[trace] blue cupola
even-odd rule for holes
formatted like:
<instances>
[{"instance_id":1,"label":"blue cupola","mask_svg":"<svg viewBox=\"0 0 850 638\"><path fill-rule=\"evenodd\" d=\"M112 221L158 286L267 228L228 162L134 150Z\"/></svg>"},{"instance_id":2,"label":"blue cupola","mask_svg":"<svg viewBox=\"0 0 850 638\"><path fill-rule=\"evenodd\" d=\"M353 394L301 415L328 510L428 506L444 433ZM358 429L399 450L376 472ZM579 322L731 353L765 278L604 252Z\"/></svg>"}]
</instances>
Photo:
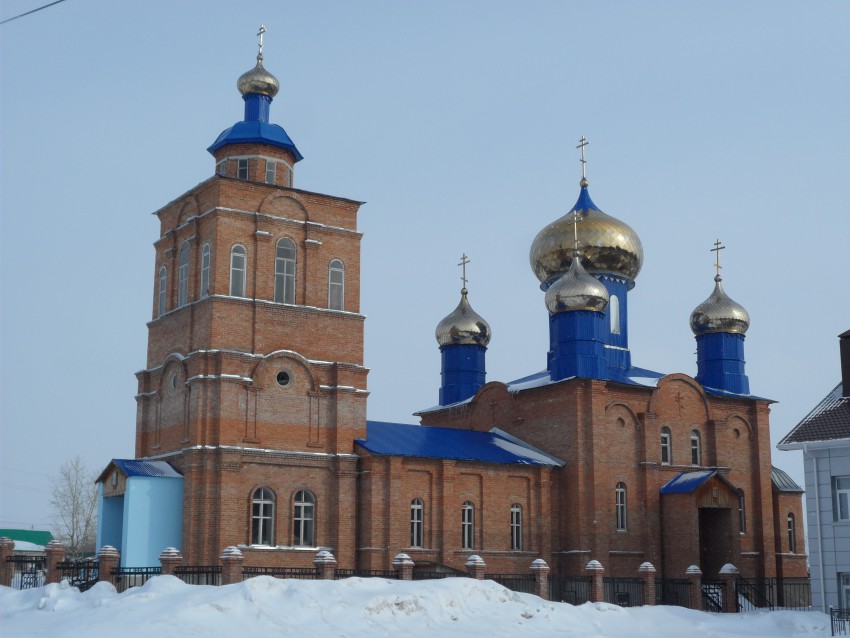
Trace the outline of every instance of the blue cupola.
<instances>
[{"instance_id":1,"label":"blue cupola","mask_svg":"<svg viewBox=\"0 0 850 638\"><path fill-rule=\"evenodd\" d=\"M750 320L747 311L727 295L722 286L718 263L718 273L715 277L715 287L711 295L692 312L690 319L690 325L697 342L697 373L696 380L708 390L723 393L749 395L749 382L745 372L744 343Z\"/></svg>"},{"instance_id":2,"label":"blue cupola","mask_svg":"<svg viewBox=\"0 0 850 638\"><path fill-rule=\"evenodd\" d=\"M260 49L255 67L242 75L236 83L245 103L244 120L223 131L207 150L213 155L221 148L228 145L259 143L277 147L289 151L297 162L304 159L282 126L269 123L270 103L278 92L280 87L278 80L262 66L263 55Z\"/></svg>"},{"instance_id":3,"label":"blue cupola","mask_svg":"<svg viewBox=\"0 0 850 638\"><path fill-rule=\"evenodd\" d=\"M439 405L447 405L463 401L473 396L486 381L485 355L491 336L490 325L472 309L468 301L468 290L464 287L461 291L461 298L457 307L438 324L435 334L441 353L441 386L439 392Z\"/></svg>"}]
</instances>

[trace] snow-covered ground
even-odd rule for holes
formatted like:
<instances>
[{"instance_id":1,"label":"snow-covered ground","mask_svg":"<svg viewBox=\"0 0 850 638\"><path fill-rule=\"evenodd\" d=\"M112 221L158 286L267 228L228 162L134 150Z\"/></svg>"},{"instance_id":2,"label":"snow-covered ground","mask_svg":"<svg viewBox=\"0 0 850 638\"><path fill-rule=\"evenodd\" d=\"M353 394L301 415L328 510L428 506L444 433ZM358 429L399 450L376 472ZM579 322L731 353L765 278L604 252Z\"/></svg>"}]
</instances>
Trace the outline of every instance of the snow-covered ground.
<instances>
[{"instance_id":1,"label":"snow-covered ground","mask_svg":"<svg viewBox=\"0 0 850 638\"><path fill-rule=\"evenodd\" d=\"M219 587L187 585L173 576L161 576L119 595L110 584L100 583L84 594L66 584L21 591L0 587L0 633L4 638L45 637L56 638L138 636L142 638L201 637L297 636L303 638L372 637L523 636L553 636L627 638L650 636L657 638L765 638L818 637L830 635L829 618L820 612L775 611L725 615L704 613L671 606L624 609L610 604L571 605L544 601L536 596L514 593L493 582L463 578L428 581L393 581L379 578L312 581L256 577L239 584Z\"/></svg>"}]
</instances>

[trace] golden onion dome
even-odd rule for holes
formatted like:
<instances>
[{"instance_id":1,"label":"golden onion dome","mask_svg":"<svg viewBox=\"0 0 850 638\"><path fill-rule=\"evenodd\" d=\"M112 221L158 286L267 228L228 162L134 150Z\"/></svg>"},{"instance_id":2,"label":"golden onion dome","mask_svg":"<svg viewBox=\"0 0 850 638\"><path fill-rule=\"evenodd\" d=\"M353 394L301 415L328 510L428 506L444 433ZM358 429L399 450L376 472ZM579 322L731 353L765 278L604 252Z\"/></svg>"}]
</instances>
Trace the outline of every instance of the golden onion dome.
<instances>
[{"instance_id":1,"label":"golden onion dome","mask_svg":"<svg viewBox=\"0 0 850 638\"><path fill-rule=\"evenodd\" d=\"M587 190L588 182L582 177L580 195L572 210L540 231L532 242L530 253L530 266L541 283L541 288L545 290L569 270L573 255L574 236L573 221L577 213L579 220L577 232L580 258L587 272L593 275L610 274L625 278L631 288L642 266L643 258L643 248L637 233L625 223L601 211L592 201Z\"/></svg>"},{"instance_id":2,"label":"golden onion dome","mask_svg":"<svg viewBox=\"0 0 850 638\"><path fill-rule=\"evenodd\" d=\"M607 288L598 280L587 272L582 265L580 259L574 259L567 272L554 282L546 291L545 300L547 308L551 314L569 311L582 310L601 312L605 309L609 301L609 294Z\"/></svg>"},{"instance_id":3,"label":"golden onion dome","mask_svg":"<svg viewBox=\"0 0 850 638\"><path fill-rule=\"evenodd\" d=\"M438 324L435 331L436 340L441 347L449 345L477 345L486 347L491 339L491 330L489 324L471 308L467 298L468 290L464 287L461 291L461 299L457 307Z\"/></svg>"},{"instance_id":4,"label":"golden onion dome","mask_svg":"<svg viewBox=\"0 0 850 638\"><path fill-rule=\"evenodd\" d=\"M746 334L750 321L749 315L745 308L730 298L725 292L722 286L722 278L718 273L715 277L715 288L711 295L691 313L690 326L695 335L710 333L725 333Z\"/></svg>"},{"instance_id":5,"label":"golden onion dome","mask_svg":"<svg viewBox=\"0 0 850 638\"><path fill-rule=\"evenodd\" d=\"M280 84L276 77L269 72L263 67L262 60L262 56L258 56L256 66L252 69L244 73L238 78L237 83L238 90L243 96L249 94L259 94L274 98L280 88Z\"/></svg>"}]
</instances>

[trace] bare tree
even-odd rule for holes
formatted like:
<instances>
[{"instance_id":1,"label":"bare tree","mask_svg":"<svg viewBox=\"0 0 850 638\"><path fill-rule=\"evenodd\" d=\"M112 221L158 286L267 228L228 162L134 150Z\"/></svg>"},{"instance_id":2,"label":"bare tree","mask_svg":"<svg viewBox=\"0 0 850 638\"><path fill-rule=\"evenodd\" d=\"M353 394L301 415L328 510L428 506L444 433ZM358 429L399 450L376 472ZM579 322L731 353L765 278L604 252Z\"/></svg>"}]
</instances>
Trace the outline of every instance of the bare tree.
<instances>
[{"instance_id":1,"label":"bare tree","mask_svg":"<svg viewBox=\"0 0 850 638\"><path fill-rule=\"evenodd\" d=\"M96 536L98 490L95 483L96 475L88 470L80 456L75 456L62 464L57 475L53 477L51 504L54 512L57 537L66 545L66 558L71 559L79 559L95 550Z\"/></svg>"}]
</instances>

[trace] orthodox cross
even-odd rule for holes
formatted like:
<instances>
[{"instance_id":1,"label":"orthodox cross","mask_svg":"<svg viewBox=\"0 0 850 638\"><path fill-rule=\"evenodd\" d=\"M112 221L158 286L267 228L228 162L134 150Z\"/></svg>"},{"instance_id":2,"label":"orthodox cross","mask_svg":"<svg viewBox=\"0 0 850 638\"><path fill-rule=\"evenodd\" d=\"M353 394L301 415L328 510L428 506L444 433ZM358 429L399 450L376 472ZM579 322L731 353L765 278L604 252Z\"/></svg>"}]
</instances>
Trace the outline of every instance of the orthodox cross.
<instances>
[{"instance_id":1,"label":"orthodox cross","mask_svg":"<svg viewBox=\"0 0 850 638\"><path fill-rule=\"evenodd\" d=\"M263 56L262 50L263 48L263 35L267 30L262 23L256 36L259 36L259 44L258 59L262 60Z\"/></svg>"},{"instance_id":2,"label":"orthodox cross","mask_svg":"<svg viewBox=\"0 0 850 638\"><path fill-rule=\"evenodd\" d=\"M582 178L586 180L586 167L585 148L589 143L587 139L582 135L579 141L579 144L575 147L581 149L581 157L580 161L582 165Z\"/></svg>"},{"instance_id":3,"label":"orthodox cross","mask_svg":"<svg viewBox=\"0 0 850 638\"><path fill-rule=\"evenodd\" d=\"M462 267L462 275L463 289L466 290L467 279L466 276L466 265L471 262L465 252L462 256L461 260L458 265Z\"/></svg>"},{"instance_id":4,"label":"orthodox cross","mask_svg":"<svg viewBox=\"0 0 850 638\"><path fill-rule=\"evenodd\" d=\"M717 270L717 276L720 276L720 271L721 267L719 257L720 253L719 251L726 248L721 243L718 238L714 244L715 248L709 250L716 253L716 261L715 266Z\"/></svg>"}]
</instances>

